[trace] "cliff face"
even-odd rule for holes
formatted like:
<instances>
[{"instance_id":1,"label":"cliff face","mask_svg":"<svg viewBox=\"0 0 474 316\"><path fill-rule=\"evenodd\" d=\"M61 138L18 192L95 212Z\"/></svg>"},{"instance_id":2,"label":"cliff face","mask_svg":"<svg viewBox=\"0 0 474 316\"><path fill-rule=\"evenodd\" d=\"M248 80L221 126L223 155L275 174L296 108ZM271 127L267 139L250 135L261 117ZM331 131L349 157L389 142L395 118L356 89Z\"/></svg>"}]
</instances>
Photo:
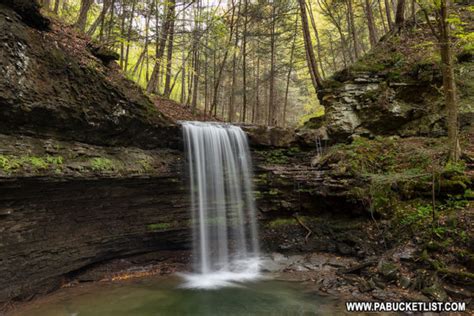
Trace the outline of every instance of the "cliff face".
<instances>
[{"instance_id":1,"label":"cliff face","mask_svg":"<svg viewBox=\"0 0 474 316\"><path fill-rule=\"evenodd\" d=\"M1 303L16 297L22 298L58 287L66 274L98 262L128 255L166 249L186 248L189 241L189 206L182 171L182 152L169 148L180 148L181 134L179 127L163 116L137 86L123 77L103 51L79 36L71 29L51 23L40 15L34 1L5 1L0 5L0 254Z\"/></svg>"},{"instance_id":2,"label":"cliff face","mask_svg":"<svg viewBox=\"0 0 474 316\"><path fill-rule=\"evenodd\" d=\"M104 61L93 55L91 51L101 58L105 58L85 40L71 30L65 30L63 26L52 24L50 31L41 31L25 24L32 12L17 10L21 16L12 9L0 3L0 35L2 43L0 47L0 118L0 133L10 134L14 133L79 141L101 145L130 145L146 148L152 148L177 145L175 132L168 133L175 125L163 116L149 99L131 82L127 80L114 68L114 64L105 65Z\"/></svg>"},{"instance_id":3,"label":"cliff face","mask_svg":"<svg viewBox=\"0 0 474 316\"><path fill-rule=\"evenodd\" d=\"M354 135L373 137L379 135L395 135L403 137L418 136L438 137L446 135L446 114L442 89L442 77L439 52L437 41L423 17L419 17L416 24L409 24L396 33L387 35L369 52L354 64L335 74L325 82L325 88L319 92L319 98L325 109L325 115L309 121L306 126L310 128L323 128L333 142L347 141ZM461 129L468 129L473 125L474 119L473 103L474 99L474 61L472 49L468 43L464 43L455 36L452 42L457 44L453 49L456 56L455 67ZM464 24L464 32L472 32L474 18L467 5L457 4L454 9Z\"/></svg>"}]
</instances>

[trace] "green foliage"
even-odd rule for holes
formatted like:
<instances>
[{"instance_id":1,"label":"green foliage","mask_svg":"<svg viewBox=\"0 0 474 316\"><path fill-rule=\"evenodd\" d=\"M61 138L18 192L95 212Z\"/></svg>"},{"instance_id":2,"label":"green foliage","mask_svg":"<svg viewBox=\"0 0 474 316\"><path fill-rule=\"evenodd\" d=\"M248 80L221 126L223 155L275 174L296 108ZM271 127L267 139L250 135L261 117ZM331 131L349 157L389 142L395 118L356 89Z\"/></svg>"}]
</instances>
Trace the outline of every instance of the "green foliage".
<instances>
[{"instance_id":1,"label":"green foliage","mask_svg":"<svg viewBox=\"0 0 474 316\"><path fill-rule=\"evenodd\" d=\"M426 224L426 220L430 218L432 215L432 206L430 205L418 205L414 210L410 210L402 214L400 221L401 225L411 225L415 224L422 225Z\"/></svg>"},{"instance_id":2,"label":"green foliage","mask_svg":"<svg viewBox=\"0 0 474 316\"><path fill-rule=\"evenodd\" d=\"M283 226L294 225L298 224L296 219L294 218L277 218L279 219L275 219L269 222L267 225L272 228L278 228Z\"/></svg>"},{"instance_id":3,"label":"green foliage","mask_svg":"<svg viewBox=\"0 0 474 316\"><path fill-rule=\"evenodd\" d=\"M275 150L261 151L258 153L264 157L265 163L270 164L285 164L287 163L289 158L285 149L277 149Z\"/></svg>"},{"instance_id":4,"label":"green foliage","mask_svg":"<svg viewBox=\"0 0 474 316\"><path fill-rule=\"evenodd\" d=\"M339 144L329 149L320 160L319 165L331 165L333 170L342 174L351 174L355 177L362 178L367 185L354 187L351 191L354 196L367 202L370 209L373 213L388 216L392 213L401 199L409 199L422 195L431 195L433 180L433 171L435 178L436 194L455 192L462 193L468 187L469 179L463 174L464 168L462 163L445 165L445 167L440 167L441 162L446 155L447 148L443 139L430 139L420 138L402 139L394 137L377 137L373 139L358 137L350 144Z\"/></svg>"},{"instance_id":5,"label":"green foliage","mask_svg":"<svg viewBox=\"0 0 474 316\"><path fill-rule=\"evenodd\" d=\"M464 174L465 170L466 167L464 161L454 162L449 161L445 166L443 170L444 173L455 174Z\"/></svg>"},{"instance_id":6,"label":"green foliage","mask_svg":"<svg viewBox=\"0 0 474 316\"><path fill-rule=\"evenodd\" d=\"M144 172L150 171L154 169L153 168L149 159L141 159L139 160L138 161L139 166L140 165Z\"/></svg>"},{"instance_id":7,"label":"green foliage","mask_svg":"<svg viewBox=\"0 0 474 316\"><path fill-rule=\"evenodd\" d=\"M111 160L107 158L98 157L91 159L90 164L91 169L95 171L101 172L108 171L114 171L116 168L112 160Z\"/></svg>"},{"instance_id":8,"label":"green foliage","mask_svg":"<svg viewBox=\"0 0 474 316\"><path fill-rule=\"evenodd\" d=\"M152 223L154 224L149 224L147 225L147 229L154 232L167 230L171 228L172 226L172 224L168 223Z\"/></svg>"},{"instance_id":9,"label":"green foliage","mask_svg":"<svg viewBox=\"0 0 474 316\"><path fill-rule=\"evenodd\" d=\"M17 172L29 170L36 171L45 170L53 168L56 170L60 170L64 160L62 156L32 156L28 155L24 156L0 155L0 169L7 173Z\"/></svg>"},{"instance_id":10,"label":"green foliage","mask_svg":"<svg viewBox=\"0 0 474 316\"><path fill-rule=\"evenodd\" d=\"M303 115L300 119L298 125L301 126L306 125L311 119L323 117L325 113L324 108L324 107L321 106L317 108L317 110L308 114ZM307 126L310 128L311 128L311 126Z\"/></svg>"}]
</instances>

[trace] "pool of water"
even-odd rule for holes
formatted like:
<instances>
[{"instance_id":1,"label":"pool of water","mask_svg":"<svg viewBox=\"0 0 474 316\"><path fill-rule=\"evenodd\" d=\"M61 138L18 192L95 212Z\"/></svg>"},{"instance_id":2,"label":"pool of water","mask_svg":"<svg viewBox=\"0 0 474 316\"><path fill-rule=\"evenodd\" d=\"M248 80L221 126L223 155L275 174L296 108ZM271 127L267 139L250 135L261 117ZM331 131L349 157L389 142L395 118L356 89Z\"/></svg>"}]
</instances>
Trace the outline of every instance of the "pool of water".
<instances>
[{"instance_id":1,"label":"pool of water","mask_svg":"<svg viewBox=\"0 0 474 316\"><path fill-rule=\"evenodd\" d=\"M17 310L13 315L58 316L105 316L112 315L116 316L178 315L335 315L345 314L344 303L330 298L318 295L304 287L301 283L270 280L261 280L249 283L240 283L235 286L211 290L186 289L181 287L183 280L177 276L172 277L139 279L116 283L98 283L82 285L70 288L66 288L38 300Z\"/></svg>"}]
</instances>

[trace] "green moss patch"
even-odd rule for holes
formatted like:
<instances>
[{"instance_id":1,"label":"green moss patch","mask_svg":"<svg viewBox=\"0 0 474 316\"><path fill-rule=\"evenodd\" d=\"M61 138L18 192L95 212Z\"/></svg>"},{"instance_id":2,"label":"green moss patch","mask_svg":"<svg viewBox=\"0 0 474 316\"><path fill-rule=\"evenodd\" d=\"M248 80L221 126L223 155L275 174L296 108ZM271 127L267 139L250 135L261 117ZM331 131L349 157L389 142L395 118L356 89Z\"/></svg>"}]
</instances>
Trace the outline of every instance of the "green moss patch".
<instances>
[{"instance_id":1,"label":"green moss patch","mask_svg":"<svg viewBox=\"0 0 474 316\"><path fill-rule=\"evenodd\" d=\"M147 229L154 232L167 230L171 228L172 226L172 224L170 223L153 223L147 225Z\"/></svg>"},{"instance_id":2,"label":"green moss patch","mask_svg":"<svg viewBox=\"0 0 474 316\"><path fill-rule=\"evenodd\" d=\"M35 156L27 155L23 156L5 155L0 155L0 170L8 174L19 172L23 170L35 171L48 170L52 169L54 170L61 171L64 160L62 156Z\"/></svg>"}]
</instances>

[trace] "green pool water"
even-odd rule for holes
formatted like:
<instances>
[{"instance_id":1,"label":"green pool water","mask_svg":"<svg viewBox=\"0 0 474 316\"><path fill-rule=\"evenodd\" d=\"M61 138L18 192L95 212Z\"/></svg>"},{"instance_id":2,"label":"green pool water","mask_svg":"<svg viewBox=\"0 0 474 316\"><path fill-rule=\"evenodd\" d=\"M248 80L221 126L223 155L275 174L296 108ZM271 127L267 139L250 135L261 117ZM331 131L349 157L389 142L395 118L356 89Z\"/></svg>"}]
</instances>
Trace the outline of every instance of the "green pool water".
<instances>
[{"instance_id":1,"label":"green pool water","mask_svg":"<svg viewBox=\"0 0 474 316\"><path fill-rule=\"evenodd\" d=\"M270 280L261 280L257 282L239 284L239 287L230 287L213 290L203 290L183 289L178 286L183 282L178 276L166 278L152 278L116 283L104 283L88 284L64 289L40 299L16 311L13 315L56 316L62 315L79 316L112 316L183 315L333 315L345 314L344 303L330 298L321 296L308 290L301 283Z\"/></svg>"}]
</instances>

